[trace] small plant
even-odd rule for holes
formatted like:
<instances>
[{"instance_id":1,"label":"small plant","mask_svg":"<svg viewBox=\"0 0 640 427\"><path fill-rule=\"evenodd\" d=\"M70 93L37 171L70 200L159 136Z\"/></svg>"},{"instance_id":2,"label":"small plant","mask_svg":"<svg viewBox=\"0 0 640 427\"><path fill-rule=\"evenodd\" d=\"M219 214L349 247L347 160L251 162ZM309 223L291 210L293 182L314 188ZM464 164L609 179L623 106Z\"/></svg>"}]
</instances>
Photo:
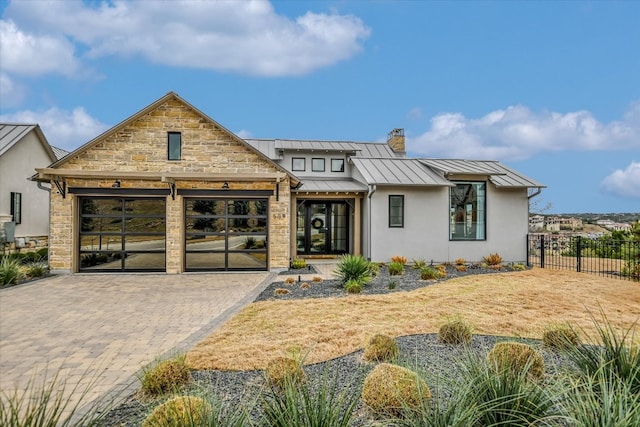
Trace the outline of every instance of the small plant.
<instances>
[{"instance_id":1,"label":"small plant","mask_svg":"<svg viewBox=\"0 0 640 427\"><path fill-rule=\"evenodd\" d=\"M440 273L435 269L430 267L424 267L420 272L420 276L421 280L435 280L441 277Z\"/></svg>"},{"instance_id":2,"label":"small plant","mask_svg":"<svg viewBox=\"0 0 640 427\"><path fill-rule=\"evenodd\" d=\"M295 278L291 277L287 277L284 281L285 284L291 285L295 283L296 282Z\"/></svg>"},{"instance_id":3,"label":"small plant","mask_svg":"<svg viewBox=\"0 0 640 427\"><path fill-rule=\"evenodd\" d=\"M440 264L435 267L435 268L439 275L439 278L444 278L447 276L447 272L446 270L447 266L444 264Z\"/></svg>"},{"instance_id":4,"label":"small plant","mask_svg":"<svg viewBox=\"0 0 640 427\"><path fill-rule=\"evenodd\" d=\"M20 262L18 260L5 256L0 262L0 286L6 286L16 284L21 278Z\"/></svg>"},{"instance_id":5,"label":"small plant","mask_svg":"<svg viewBox=\"0 0 640 427\"><path fill-rule=\"evenodd\" d=\"M399 350L395 338L381 334L376 334L369 339L365 345L364 350L363 358L367 361L389 362L393 360L397 357Z\"/></svg>"},{"instance_id":6,"label":"small plant","mask_svg":"<svg viewBox=\"0 0 640 427\"><path fill-rule=\"evenodd\" d=\"M179 390L193 379L186 363L186 359L185 355L180 355L174 358L158 362L150 368L145 369L142 374L140 391L145 395L150 396L156 396Z\"/></svg>"},{"instance_id":7,"label":"small plant","mask_svg":"<svg viewBox=\"0 0 640 427\"><path fill-rule=\"evenodd\" d=\"M420 270L426 267L428 265L427 264L426 260L422 259L414 259L412 262L412 269L419 270Z\"/></svg>"},{"instance_id":8,"label":"small plant","mask_svg":"<svg viewBox=\"0 0 640 427\"><path fill-rule=\"evenodd\" d=\"M303 282L300 286L301 289L309 289L310 287L309 283L305 282Z\"/></svg>"},{"instance_id":9,"label":"small plant","mask_svg":"<svg viewBox=\"0 0 640 427\"><path fill-rule=\"evenodd\" d=\"M456 265L455 268L457 271L462 272L466 272L467 270L467 269L466 265Z\"/></svg>"},{"instance_id":10,"label":"small plant","mask_svg":"<svg viewBox=\"0 0 640 427\"><path fill-rule=\"evenodd\" d=\"M397 262L394 261L389 264L388 267L389 274L392 276L402 275L404 272L404 264Z\"/></svg>"},{"instance_id":11,"label":"small plant","mask_svg":"<svg viewBox=\"0 0 640 427\"><path fill-rule=\"evenodd\" d=\"M634 281L640 281L640 261L634 260L627 261L621 270L621 275L625 277L630 277Z\"/></svg>"},{"instance_id":12,"label":"small plant","mask_svg":"<svg viewBox=\"0 0 640 427\"><path fill-rule=\"evenodd\" d=\"M352 280L347 281L345 285L345 290L347 293L354 294L358 294L362 292L363 287L361 283L354 279L350 279Z\"/></svg>"},{"instance_id":13,"label":"small plant","mask_svg":"<svg viewBox=\"0 0 640 427\"><path fill-rule=\"evenodd\" d=\"M497 252L483 258L483 262L487 264L487 265L491 267L494 266L501 266L503 260L502 258Z\"/></svg>"},{"instance_id":14,"label":"small plant","mask_svg":"<svg viewBox=\"0 0 640 427\"><path fill-rule=\"evenodd\" d=\"M361 256L348 254L342 256L338 264L337 269L334 273L337 278L345 285L351 280L355 280L362 285L371 282L370 263Z\"/></svg>"},{"instance_id":15,"label":"small plant","mask_svg":"<svg viewBox=\"0 0 640 427\"><path fill-rule=\"evenodd\" d=\"M410 369L387 363L380 363L365 377L362 393L363 402L377 414L384 415L399 416L406 410L417 409L423 407L425 401L431 399L431 394L426 382Z\"/></svg>"},{"instance_id":16,"label":"small plant","mask_svg":"<svg viewBox=\"0 0 640 427\"><path fill-rule=\"evenodd\" d=\"M470 343L472 338L472 330L468 323L461 319L454 319L447 322L440 327L438 334L439 341L443 343L457 345Z\"/></svg>"},{"instance_id":17,"label":"small plant","mask_svg":"<svg viewBox=\"0 0 640 427\"><path fill-rule=\"evenodd\" d=\"M321 283L323 281L322 277L318 276L313 276L312 278L312 282L317 283Z\"/></svg>"},{"instance_id":18,"label":"small plant","mask_svg":"<svg viewBox=\"0 0 640 427\"><path fill-rule=\"evenodd\" d=\"M454 262L455 265L458 266L462 266L466 265L466 260L463 258L457 258Z\"/></svg>"},{"instance_id":19,"label":"small plant","mask_svg":"<svg viewBox=\"0 0 640 427\"><path fill-rule=\"evenodd\" d=\"M209 420L211 419L212 409L209 403L202 398L193 396L179 396L168 400L155 408L151 414L144 420L142 427L179 427L207 425Z\"/></svg>"},{"instance_id":20,"label":"small plant","mask_svg":"<svg viewBox=\"0 0 640 427\"><path fill-rule=\"evenodd\" d=\"M388 289L392 290L396 289L398 283L397 280L393 279L390 279L388 285Z\"/></svg>"},{"instance_id":21,"label":"small plant","mask_svg":"<svg viewBox=\"0 0 640 427\"><path fill-rule=\"evenodd\" d=\"M274 294L275 296L286 295L290 293L290 290L285 288L277 288L274 290Z\"/></svg>"},{"instance_id":22,"label":"small plant","mask_svg":"<svg viewBox=\"0 0 640 427\"><path fill-rule=\"evenodd\" d=\"M515 375L525 372L528 378L536 380L541 379L544 373L544 362L541 355L529 345L523 343L513 342L501 342L494 345L487 355L487 359L491 367L497 372L508 371Z\"/></svg>"},{"instance_id":23,"label":"small plant","mask_svg":"<svg viewBox=\"0 0 640 427\"><path fill-rule=\"evenodd\" d=\"M307 263L305 259L294 259L291 264L291 268L294 269L303 269L307 268Z\"/></svg>"},{"instance_id":24,"label":"small plant","mask_svg":"<svg viewBox=\"0 0 640 427\"><path fill-rule=\"evenodd\" d=\"M391 258L391 262L394 263L394 262L402 264L404 266L407 264L408 260L406 257L402 256L394 256L392 257Z\"/></svg>"},{"instance_id":25,"label":"small plant","mask_svg":"<svg viewBox=\"0 0 640 427\"><path fill-rule=\"evenodd\" d=\"M576 346L580 343L579 337L575 330L567 324L553 324L544 329L542 340L544 346L553 349L569 349Z\"/></svg>"},{"instance_id":26,"label":"small plant","mask_svg":"<svg viewBox=\"0 0 640 427\"><path fill-rule=\"evenodd\" d=\"M377 277L379 274L380 264L374 262L370 262L369 265L369 270L371 277Z\"/></svg>"},{"instance_id":27,"label":"small plant","mask_svg":"<svg viewBox=\"0 0 640 427\"><path fill-rule=\"evenodd\" d=\"M520 263L515 263L510 266L511 270L516 271L522 271L526 270L526 266L524 264Z\"/></svg>"},{"instance_id":28,"label":"small plant","mask_svg":"<svg viewBox=\"0 0 640 427\"><path fill-rule=\"evenodd\" d=\"M41 262L36 262L29 264L27 267L27 274L29 277L36 278L44 277L46 275L47 271L47 267L45 263Z\"/></svg>"},{"instance_id":29,"label":"small plant","mask_svg":"<svg viewBox=\"0 0 640 427\"><path fill-rule=\"evenodd\" d=\"M267 383L272 386L282 389L287 385L296 385L304 383L306 380L306 376L302 366L302 362L298 358L288 357L277 357L268 362L264 372Z\"/></svg>"}]
</instances>

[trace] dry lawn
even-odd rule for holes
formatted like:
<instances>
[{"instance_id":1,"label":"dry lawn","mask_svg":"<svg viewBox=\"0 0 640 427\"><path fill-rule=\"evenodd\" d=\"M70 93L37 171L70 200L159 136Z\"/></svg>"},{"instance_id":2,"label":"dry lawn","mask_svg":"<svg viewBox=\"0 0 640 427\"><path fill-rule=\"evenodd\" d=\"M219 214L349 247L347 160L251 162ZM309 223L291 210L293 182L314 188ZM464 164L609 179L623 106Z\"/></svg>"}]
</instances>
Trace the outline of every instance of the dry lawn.
<instances>
[{"instance_id":1,"label":"dry lawn","mask_svg":"<svg viewBox=\"0 0 640 427\"><path fill-rule=\"evenodd\" d=\"M566 321L590 334L595 333L591 315L599 319L601 309L610 322L618 328L630 329L640 318L640 284L627 281L574 272L542 269L519 272L468 276L443 282L414 291L371 296L353 295L341 298L334 298L260 302L251 304L222 327L193 348L187 355L187 362L195 369L243 370L252 369L263 369L271 358L298 351L306 355L306 364L324 361L358 350L372 334L381 333L397 336L437 332L442 323L453 316L460 316L472 325L475 333L495 335L540 338L546 325Z\"/></svg>"}]
</instances>

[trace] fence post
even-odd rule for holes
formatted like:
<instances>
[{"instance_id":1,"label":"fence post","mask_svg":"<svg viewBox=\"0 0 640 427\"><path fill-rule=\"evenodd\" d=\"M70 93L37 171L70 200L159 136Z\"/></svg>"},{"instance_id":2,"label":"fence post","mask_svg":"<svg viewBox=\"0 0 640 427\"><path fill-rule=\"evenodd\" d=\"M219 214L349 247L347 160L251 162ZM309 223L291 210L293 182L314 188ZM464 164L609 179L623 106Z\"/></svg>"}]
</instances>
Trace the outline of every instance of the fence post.
<instances>
[{"instance_id":1,"label":"fence post","mask_svg":"<svg viewBox=\"0 0 640 427\"><path fill-rule=\"evenodd\" d=\"M581 236L577 236L576 251L577 261L576 259L577 272L581 272Z\"/></svg>"},{"instance_id":2,"label":"fence post","mask_svg":"<svg viewBox=\"0 0 640 427\"><path fill-rule=\"evenodd\" d=\"M545 247L544 234L541 234L540 237L540 241L539 239L541 251L540 256L540 268L544 268L545 264Z\"/></svg>"}]
</instances>

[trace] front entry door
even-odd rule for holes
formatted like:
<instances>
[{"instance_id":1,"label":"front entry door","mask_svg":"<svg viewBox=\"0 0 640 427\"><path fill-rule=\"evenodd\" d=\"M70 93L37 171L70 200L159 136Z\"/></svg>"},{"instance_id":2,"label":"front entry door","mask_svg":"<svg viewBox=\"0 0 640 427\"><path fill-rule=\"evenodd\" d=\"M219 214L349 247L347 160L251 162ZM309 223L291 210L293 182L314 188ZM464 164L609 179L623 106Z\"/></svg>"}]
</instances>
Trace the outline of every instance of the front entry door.
<instances>
[{"instance_id":1,"label":"front entry door","mask_svg":"<svg viewBox=\"0 0 640 427\"><path fill-rule=\"evenodd\" d=\"M349 231L348 226L349 214L349 207L347 203L342 201L306 201L298 204L297 221L297 254L313 255L334 254L348 253L348 239Z\"/></svg>"}]
</instances>

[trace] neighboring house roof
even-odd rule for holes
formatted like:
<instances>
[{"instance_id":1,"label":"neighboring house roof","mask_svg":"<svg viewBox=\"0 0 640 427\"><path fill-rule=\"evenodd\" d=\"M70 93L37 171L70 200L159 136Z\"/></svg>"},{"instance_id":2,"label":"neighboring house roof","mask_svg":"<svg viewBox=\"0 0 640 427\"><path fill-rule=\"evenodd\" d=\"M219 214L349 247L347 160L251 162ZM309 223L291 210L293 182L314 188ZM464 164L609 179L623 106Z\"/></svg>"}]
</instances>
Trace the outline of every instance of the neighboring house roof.
<instances>
[{"instance_id":1,"label":"neighboring house roof","mask_svg":"<svg viewBox=\"0 0 640 427\"><path fill-rule=\"evenodd\" d=\"M367 191L367 186L361 182L351 179L303 179L303 185L294 191L301 193L308 192L321 192L325 193L330 192L356 192Z\"/></svg>"},{"instance_id":2,"label":"neighboring house roof","mask_svg":"<svg viewBox=\"0 0 640 427\"><path fill-rule=\"evenodd\" d=\"M0 123L0 156L4 155L7 152L16 144L20 142L23 138L31 132L35 132L43 147L53 163L57 158L53 150L40 128L38 124Z\"/></svg>"},{"instance_id":3,"label":"neighboring house roof","mask_svg":"<svg viewBox=\"0 0 640 427\"><path fill-rule=\"evenodd\" d=\"M473 160L443 159L419 159L420 162L435 170L439 171L445 175L478 175L489 176L490 181L497 187L528 188L544 188L547 187L513 170L497 161Z\"/></svg>"},{"instance_id":4,"label":"neighboring house roof","mask_svg":"<svg viewBox=\"0 0 640 427\"><path fill-rule=\"evenodd\" d=\"M364 179L367 184L376 185L405 185L428 186L451 186L454 185L441 174L431 169L422 163L418 159L396 158L374 158L352 157L351 160Z\"/></svg>"}]
</instances>

